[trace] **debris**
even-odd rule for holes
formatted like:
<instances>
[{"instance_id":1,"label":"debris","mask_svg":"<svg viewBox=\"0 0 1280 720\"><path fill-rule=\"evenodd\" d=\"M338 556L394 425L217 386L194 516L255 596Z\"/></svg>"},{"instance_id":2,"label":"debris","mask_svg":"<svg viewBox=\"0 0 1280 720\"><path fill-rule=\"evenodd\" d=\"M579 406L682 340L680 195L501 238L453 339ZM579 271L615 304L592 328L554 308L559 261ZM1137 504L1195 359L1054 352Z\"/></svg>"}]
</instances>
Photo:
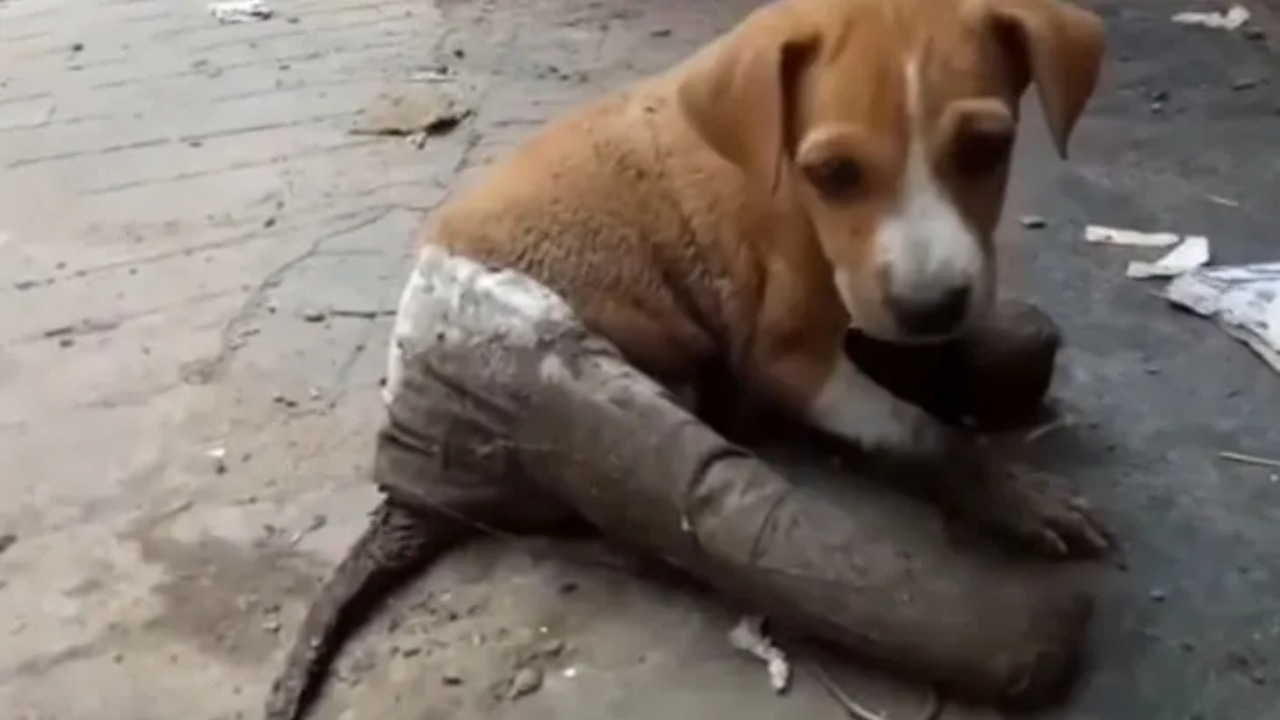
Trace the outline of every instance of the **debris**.
<instances>
[{"instance_id":1,"label":"debris","mask_svg":"<svg viewBox=\"0 0 1280 720\"><path fill-rule=\"evenodd\" d=\"M294 533L289 542L290 546L295 546L308 535L324 527L327 523L327 516L320 514L316 514L312 519L308 526Z\"/></svg>"},{"instance_id":2,"label":"debris","mask_svg":"<svg viewBox=\"0 0 1280 720\"><path fill-rule=\"evenodd\" d=\"M828 692L842 707L848 716L857 720L888 720L884 715L871 711L854 700L834 681L822 666L814 664L812 671L814 675ZM931 718L936 715L936 711L931 709L925 718ZM936 693L931 700L931 705L938 703Z\"/></svg>"},{"instance_id":3,"label":"debris","mask_svg":"<svg viewBox=\"0 0 1280 720\"><path fill-rule=\"evenodd\" d=\"M319 323L327 319L328 315L324 310L308 310L301 315L304 322L313 323Z\"/></svg>"},{"instance_id":4,"label":"debris","mask_svg":"<svg viewBox=\"0 0 1280 720\"><path fill-rule=\"evenodd\" d=\"M282 627L282 624L278 618L268 618L262 622L262 628L267 632L273 634L279 633Z\"/></svg>"},{"instance_id":5,"label":"debris","mask_svg":"<svg viewBox=\"0 0 1280 720\"><path fill-rule=\"evenodd\" d=\"M505 695L506 699L513 701L534 693L541 688L543 681L543 673L536 668L526 667L519 670L510 680Z\"/></svg>"},{"instance_id":6,"label":"debris","mask_svg":"<svg viewBox=\"0 0 1280 720\"><path fill-rule=\"evenodd\" d=\"M771 686L777 694L785 693L790 684L791 668L788 660L783 652L775 646L763 631L764 618L757 616L742 617L729 634L730 645L737 650L746 652L766 663Z\"/></svg>"},{"instance_id":7,"label":"debris","mask_svg":"<svg viewBox=\"0 0 1280 720\"><path fill-rule=\"evenodd\" d=\"M1218 456L1223 459L1244 464L1254 465L1263 467L1280 468L1280 459L1275 459L1241 453L1226 451L1221 451Z\"/></svg>"},{"instance_id":8,"label":"debris","mask_svg":"<svg viewBox=\"0 0 1280 720\"><path fill-rule=\"evenodd\" d=\"M1208 199L1212 202L1228 207L1236 208L1240 207L1240 202L1220 196L1214 195L1208 195Z\"/></svg>"},{"instance_id":9,"label":"debris","mask_svg":"<svg viewBox=\"0 0 1280 720\"><path fill-rule=\"evenodd\" d=\"M563 677L567 679L572 679L577 677L578 671L576 667L567 667L562 672Z\"/></svg>"},{"instance_id":10,"label":"debris","mask_svg":"<svg viewBox=\"0 0 1280 720\"><path fill-rule=\"evenodd\" d=\"M1172 303L1213 320L1229 333L1250 347L1274 369L1280 373L1280 262L1201 268L1178 276L1165 288L1164 295Z\"/></svg>"},{"instance_id":11,"label":"debris","mask_svg":"<svg viewBox=\"0 0 1280 720\"><path fill-rule=\"evenodd\" d=\"M424 146L429 137L447 134L453 130L474 112L461 99L441 90L438 85L427 83L415 83L402 90L384 92L378 96L364 113L362 121L350 130L350 134L384 137L406 137L419 149Z\"/></svg>"},{"instance_id":12,"label":"debris","mask_svg":"<svg viewBox=\"0 0 1280 720\"><path fill-rule=\"evenodd\" d=\"M396 315L396 309L356 310L334 309L330 313L331 316L336 317L366 319L375 319L379 317L390 317Z\"/></svg>"},{"instance_id":13,"label":"debris","mask_svg":"<svg viewBox=\"0 0 1280 720\"><path fill-rule=\"evenodd\" d=\"M1218 11L1206 12L1184 12L1176 14L1171 18L1174 23L1182 25L1234 31L1240 28L1251 19L1251 12L1241 5L1234 5L1225 12Z\"/></svg>"},{"instance_id":14,"label":"debris","mask_svg":"<svg viewBox=\"0 0 1280 720\"><path fill-rule=\"evenodd\" d=\"M1167 597L1167 591L1160 588L1154 588L1149 593L1149 598L1156 602L1163 602Z\"/></svg>"},{"instance_id":15,"label":"debris","mask_svg":"<svg viewBox=\"0 0 1280 720\"><path fill-rule=\"evenodd\" d=\"M13 533L0 534L0 554L4 553L12 547L17 542L17 536Z\"/></svg>"},{"instance_id":16,"label":"debris","mask_svg":"<svg viewBox=\"0 0 1280 720\"><path fill-rule=\"evenodd\" d=\"M1177 276L1203 266L1209 262L1210 257L1209 240L1203 236L1188 236L1177 246L1168 253L1154 262L1138 261L1131 261L1126 268L1126 276L1130 278L1168 278Z\"/></svg>"},{"instance_id":17,"label":"debris","mask_svg":"<svg viewBox=\"0 0 1280 720\"><path fill-rule=\"evenodd\" d=\"M1085 242L1138 247L1168 247L1177 244L1181 238L1177 234L1165 232L1152 233L1094 225L1090 225L1085 228Z\"/></svg>"},{"instance_id":18,"label":"debris","mask_svg":"<svg viewBox=\"0 0 1280 720\"><path fill-rule=\"evenodd\" d=\"M261 0L229 0L222 2L211 3L208 7L210 14L222 24L238 24L263 21L269 19L274 15L274 11Z\"/></svg>"},{"instance_id":19,"label":"debris","mask_svg":"<svg viewBox=\"0 0 1280 720\"><path fill-rule=\"evenodd\" d=\"M458 673L451 671L446 671L442 676L441 680L444 685L454 687L463 685L464 680Z\"/></svg>"},{"instance_id":20,"label":"debris","mask_svg":"<svg viewBox=\"0 0 1280 720\"><path fill-rule=\"evenodd\" d=\"M1047 221L1043 216L1035 215L1027 215L1020 218L1020 224L1024 227L1030 229L1040 229L1046 227Z\"/></svg>"},{"instance_id":21,"label":"debris","mask_svg":"<svg viewBox=\"0 0 1280 720\"><path fill-rule=\"evenodd\" d=\"M1236 79L1232 83L1231 88L1237 91L1249 89L1256 87L1260 82L1258 78L1254 77L1244 77Z\"/></svg>"},{"instance_id":22,"label":"debris","mask_svg":"<svg viewBox=\"0 0 1280 720\"><path fill-rule=\"evenodd\" d=\"M215 474L225 474L227 470L226 459L227 452L225 447L219 446L207 450L206 454L213 462Z\"/></svg>"}]
</instances>

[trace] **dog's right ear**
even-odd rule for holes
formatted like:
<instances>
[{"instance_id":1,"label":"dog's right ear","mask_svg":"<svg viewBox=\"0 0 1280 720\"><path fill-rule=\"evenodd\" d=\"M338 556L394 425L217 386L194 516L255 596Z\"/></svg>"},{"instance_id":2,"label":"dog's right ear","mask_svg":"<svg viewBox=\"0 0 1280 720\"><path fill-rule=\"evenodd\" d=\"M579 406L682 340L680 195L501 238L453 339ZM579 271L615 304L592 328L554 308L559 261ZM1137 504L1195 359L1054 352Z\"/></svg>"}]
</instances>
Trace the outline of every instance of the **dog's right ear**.
<instances>
[{"instance_id":1,"label":"dog's right ear","mask_svg":"<svg viewBox=\"0 0 1280 720\"><path fill-rule=\"evenodd\" d=\"M771 193L776 189L783 163L790 152L791 130L795 90L801 74L818 46L819 35L810 23L803 23L784 5L777 4L757 10L736 29L694 60L677 88L678 101L685 116L706 143L721 156L742 169L750 183L758 183Z\"/></svg>"}]
</instances>

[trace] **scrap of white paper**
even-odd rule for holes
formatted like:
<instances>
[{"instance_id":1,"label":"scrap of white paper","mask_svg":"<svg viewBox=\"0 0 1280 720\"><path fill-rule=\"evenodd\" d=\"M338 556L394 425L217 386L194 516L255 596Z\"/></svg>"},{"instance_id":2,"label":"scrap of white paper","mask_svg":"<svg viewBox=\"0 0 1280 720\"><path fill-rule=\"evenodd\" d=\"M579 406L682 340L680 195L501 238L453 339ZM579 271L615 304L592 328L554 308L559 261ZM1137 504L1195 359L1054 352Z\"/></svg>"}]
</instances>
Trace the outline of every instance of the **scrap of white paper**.
<instances>
[{"instance_id":1,"label":"scrap of white paper","mask_svg":"<svg viewBox=\"0 0 1280 720\"><path fill-rule=\"evenodd\" d=\"M1233 266L1220 266L1197 269L1181 275L1173 280L1165 290L1166 297L1173 303L1213 320L1226 331L1246 344L1280 373L1280 262Z\"/></svg>"},{"instance_id":2,"label":"scrap of white paper","mask_svg":"<svg viewBox=\"0 0 1280 720\"><path fill-rule=\"evenodd\" d=\"M780 694L786 691L790 684L791 672L790 663L785 655L763 632L764 618L751 616L742 617L729 634L729 643L736 649L750 654L766 663L772 689Z\"/></svg>"},{"instance_id":3,"label":"scrap of white paper","mask_svg":"<svg viewBox=\"0 0 1280 720\"><path fill-rule=\"evenodd\" d=\"M1084 239L1088 242L1093 243L1140 247L1167 247L1177 244L1181 237L1176 233L1160 232L1153 233L1095 225L1088 225L1085 230Z\"/></svg>"},{"instance_id":4,"label":"scrap of white paper","mask_svg":"<svg viewBox=\"0 0 1280 720\"><path fill-rule=\"evenodd\" d=\"M229 0L231 1L213 3L208 6L209 11L221 24L234 24L263 21L272 17L275 12L262 0Z\"/></svg>"},{"instance_id":5,"label":"scrap of white paper","mask_svg":"<svg viewBox=\"0 0 1280 720\"><path fill-rule=\"evenodd\" d=\"M1205 265L1209 262L1210 257L1209 240L1203 236L1189 236L1164 256L1153 262L1141 261L1131 261L1126 268L1126 277L1139 279L1150 278L1172 278Z\"/></svg>"},{"instance_id":6,"label":"scrap of white paper","mask_svg":"<svg viewBox=\"0 0 1280 720\"><path fill-rule=\"evenodd\" d=\"M1233 5L1228 11L1198 12L1184 12L1176 14L1172 17L1172 21L1177 24L1233 31L1238 29L1251 19L1251 13L1241 5Z\"/></svg>"}]
</instances>

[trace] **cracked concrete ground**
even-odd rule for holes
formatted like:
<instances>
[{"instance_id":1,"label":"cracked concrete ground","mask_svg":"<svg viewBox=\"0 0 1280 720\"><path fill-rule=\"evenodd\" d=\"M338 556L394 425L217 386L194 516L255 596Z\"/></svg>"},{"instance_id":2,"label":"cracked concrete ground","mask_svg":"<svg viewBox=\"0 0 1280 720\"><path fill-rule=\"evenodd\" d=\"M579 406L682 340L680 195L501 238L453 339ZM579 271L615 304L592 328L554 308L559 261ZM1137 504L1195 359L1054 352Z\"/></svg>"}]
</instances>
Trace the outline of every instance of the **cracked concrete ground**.
<instances>
[{"instance_id":1,"label":"cracked concrete ground","mask_svg":"<svg viewBox=\"0 0 1280 720\"><path fill-rule=\"evenodd\" d=\"M0 557L0 709L21 720L152 720L254 717L283 644L315 585L361 526L373 494L365 481L387 328L414 227L455 182L569 103L667 63L736 21L754 2L589 2L585 0L386 2L280 0L268 22L219 26L200 3L147 0L0 0L0 491L0 533L16 538ZM1268 40L1171 26L1171 0L1095 0L1109 25L1113 63L1067 165L1054 159L1034 113L1023 142L1007 217L1036 212L1050 221L1042 231L1007 223L1011 284L1049 306L1069 333L1058 391L1080 422L1073 431L1047 439L1121 531L1129 570L1105 584L1092 673L1063 717L1259 718L1280 700L1280 515L1274 471L1222 462L1219 450L1280 455L1280 379L1212 325L1171 312L1141 284L1120 278L1125 257L1077 242L1085 222L1208 233L1221 260L1277 260L1275 178L1280 175L1275 59ZM349 650L319 718L588 718L841 716L841 711L804 677L790 699L773 698L756 666L725 648L729 619L707 602L640 583L585 546L491 544L460 554L402 596ZM475 111L458 129L424 143L349 133L382 96L429 104L454 92ZM857 687L864 703L913 718L923 696L889 682ZM512 704L495 699L514 670L535 661L547 671L541 691Z\"/></svg>"}]
</instances>

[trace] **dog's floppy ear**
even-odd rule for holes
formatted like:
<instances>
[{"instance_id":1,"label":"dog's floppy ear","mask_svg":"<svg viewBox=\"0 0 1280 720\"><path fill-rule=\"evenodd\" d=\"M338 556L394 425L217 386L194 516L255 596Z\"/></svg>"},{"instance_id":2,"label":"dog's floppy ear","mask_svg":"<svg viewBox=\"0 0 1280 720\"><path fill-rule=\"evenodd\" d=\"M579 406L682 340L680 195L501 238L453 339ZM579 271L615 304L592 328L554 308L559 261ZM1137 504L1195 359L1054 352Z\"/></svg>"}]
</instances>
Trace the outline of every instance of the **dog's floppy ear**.
<instances>
[{"instance_id":1,"label":"dog's floppy ear","mask_svg":"<svg viewBox=\"0 0 1280 720\"><path fill-rule=\"evenodd\" d=\"M982 0L987 18L1020 77L1019 95L1029 80L1036 84L1042 109L1059 155L1065 159L1070 135L1095 89L1105 48L1105 41L1101 20L1091 12L1062 0Z\"/></svg>"},{"instance_id":2,"label":"dog's floppy ear","mask_svg":"<svg viewBox=\"0 0 1280 720\"><path fill-rule=\"evenodd\" d=\"M803 23L783 5L773 5L757 10L735 30L693 60L678 86L677 95L682 111L695 130L713 150L742 169L751 183L761 183L772 192L776 187L783 162L789 151L795 86L803 69L818 44L818 35L808 23Z\"/></svg>"}]
</instances>

